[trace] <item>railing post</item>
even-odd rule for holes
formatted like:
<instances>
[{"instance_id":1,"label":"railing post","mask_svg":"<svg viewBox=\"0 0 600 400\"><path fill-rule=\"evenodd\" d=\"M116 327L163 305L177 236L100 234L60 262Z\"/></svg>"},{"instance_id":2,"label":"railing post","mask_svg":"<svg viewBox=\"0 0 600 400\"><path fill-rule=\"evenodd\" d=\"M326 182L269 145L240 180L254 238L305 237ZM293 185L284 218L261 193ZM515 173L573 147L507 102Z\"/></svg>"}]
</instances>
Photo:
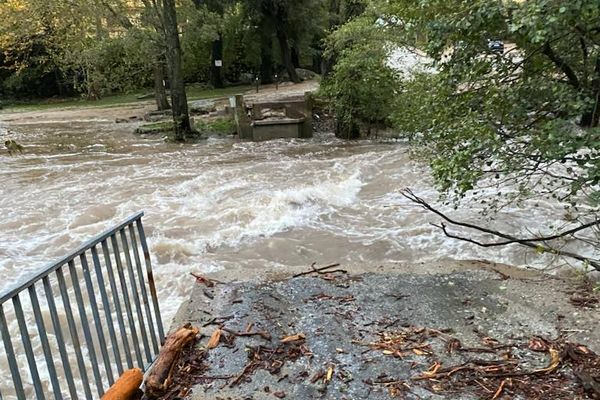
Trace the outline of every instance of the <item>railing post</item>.
<instances>
[{"instance_id":1,"label":"railing post","mask_svg":"<svg viewBox=\"0 0 600 400\"><path fill-rule=\"evenodd\" d=\"M119 375L123 374L123 367L118 344L114 328L111 310L106 289L105 284L97 251L96 246L92 246L91 250L92 258L96 274L98 285L98 289L100 293L106 319L109 335L113 348L113 352Z\"/></svg>"},{"instance_id":2,"label":"railing post","mask_svg":"<svg viewBox=\"0 0 600 400\"><path fill-rule=\"evenodd\" d=\"M16 394L19 400L24 400L26 399L21 378L14 351L4 312L3 306L4 305L0 304L0 329L4 346L7 356L13 382Z\"/></svg>"},{"instance_id":3,"label":"railing post","mask_svg":"<svg viewBox=\"0 0 600 400\"><path fill-rule=\"evenodd\" d=\"M127 240L124 229L119 230L120 236L128 272L129 282L131 286L135 306L137 313L143 343L148 364L152 361L152 357L147 335L145 328L145 321L140 301L138 294L139 294L135 277L135 274L133 270L131 257Z\"/></svg>"},{"instance_id":4,"label":"railing post","mask_svg":"<svg viewBox=\"0 0 600 400\"><path fill-rule=\"evenodd\" d=\"M133 225L129 225L129 232L132 245L131 246L133 250L136 269L138 279L143 299L142 298L148 321L148 325L153 346L155 352L159 352L159 345L157 339L157 335L155 332L155 328L150 306L150 300L149 300L141 264L141 260L139 254L136 237L133 227Z\"/></svg>"},{"instance_id":5,"label":"railing post","mask_svg":"<svg viewBox=\"0 0 600 400\"><path fill-rule=\"evenodd\" d=\"M30 339L26 321L25 320L19 294L12 299L13 305L21 336L22 341L24 348L35 392L38 399L45 399L45 396L41 386L40 378Z\"/></svg>"},{"instance_id":6,"label":"railing post","mask_svg":"<svg viewBox=\"0 0 600 400\"><path fill-rule=\"evenodd\" d=\"M123 345L128 368L133 368L133 362L127 333L123 317L123 313L118 292L114 273L110 257L107 241L103 240L101 243L102 250L109 279L110 288L113 295L113 299Z\"/></svg>"},{"instance_id":7,"label":"railing post","mask_svg":"<svg viewBox=\"0 0 600 400\"><path fill-rule=\"evenodd\" d=\"M78 330L75 322L70 300L69 298L63 271L62 267L56 271L60 290L67 318L69 330L76 356L79 371L86 399L92 398L91 390L86 368L84 361L79 338Z\"/></svg>"},{"instance_id":8,"label":"railing post","mask_svg":"<svg viewBox=\"0 0 600 400\"><path fill-rule=\"evenodd\" d=\"M55 399L62 399L62 394L58 380L53 358L48 339L45 324L42 315L35 287L34 284L28 288L36 323L45 357L46 363L48 368L52 386Z\"/></svg>"},{"instance_id":9,"label":"railing post","mask_svg":"<svg viewBox=\"0 0 600 400\"><path fill-rule=\"evenodd\" d=\"M70 260L68 264L77 304L85 339L87 344L88 352L91 363L96 386L99 398L104 394L101 376L99 370L94 344L92 340L91 332L87 318L85 307L79 281L78 275L76 271L74 260Z\"/></svg>"},{"instance_id":10,"label":"railing post","mask_svg":"<svg viewBox=\"0 0 600 400\"><path fill-rule=\"evenodd\" d=\"M42 280L47 300L53 327L55 334L63 367L68 385L70 394L72 398L77 398L77 394L67 351L66 349L61 327L61 323L58 317L58 312L56 307L53 293L50 280L48 276L45 276Z\"/></svg>"},{"instance_id":11,"label":"railing post","mask_svg":"<svg viewBox=\"0 0 600 400\"><path fill-rule=\"evenodd\" d=\"M158 300L158 296L156 291L155 282L152 270L150 255L148 247L144 230L141 219L137 219L136 223L145 260L147 277L149 285L151 295L153 302L154 312L156 317L159 336L161 344L162 344L165 336L159 306Z\"/></svg>"}]
</instances>

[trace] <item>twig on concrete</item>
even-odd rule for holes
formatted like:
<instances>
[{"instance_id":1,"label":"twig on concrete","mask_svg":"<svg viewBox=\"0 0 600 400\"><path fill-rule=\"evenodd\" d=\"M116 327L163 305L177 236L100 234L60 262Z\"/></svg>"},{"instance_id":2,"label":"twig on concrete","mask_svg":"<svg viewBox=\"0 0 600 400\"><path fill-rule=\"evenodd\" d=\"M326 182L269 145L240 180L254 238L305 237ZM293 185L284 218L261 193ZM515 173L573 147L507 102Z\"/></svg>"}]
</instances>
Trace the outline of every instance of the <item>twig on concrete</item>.
<instances>
[{"instance_id":1,"label":"twig on concrete","mask_svg":"<svg viewBox=\"0 0 600 400\"><path fill-rule=\"evenodd\" d=\"M311 263L311 269L312 270L303 272L293 275L293 279L302 276L309 275L313 273L322 274L320 275L327 274L338 272L343 273L347 273L347 271L343 269L329 270L333 268L340 266L340 264L339 263L331 264L323 267L315 268L316 262Z\"/></svg>"},{"instance_id":2,"label":"twig on concrete","mask_svg":"<svg viewBox=\"0 0 600 400\"><path fill-rule=\"evenodd\" d=\"M256 336L260 336L265 339L267 340L271 340L271 336L268 332L264 331L246 332L240 332L227 328L223 327L222 330L239 337Z\"/></svg>"}]
</instances>

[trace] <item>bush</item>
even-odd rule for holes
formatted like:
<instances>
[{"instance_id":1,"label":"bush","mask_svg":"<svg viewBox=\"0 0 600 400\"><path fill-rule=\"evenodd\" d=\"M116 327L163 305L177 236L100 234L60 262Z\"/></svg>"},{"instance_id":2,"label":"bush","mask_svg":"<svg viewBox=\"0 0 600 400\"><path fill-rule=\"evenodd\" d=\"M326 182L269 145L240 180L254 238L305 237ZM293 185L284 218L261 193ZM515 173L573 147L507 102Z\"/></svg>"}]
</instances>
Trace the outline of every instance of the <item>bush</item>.
<instances>
[{"instance_id":1,"label":"bush","mask_svg":"<svg viewBox=\"0 0 600 400\"><path fill-rule=\"evenodd\" d=\"M388 125L388 119L394 108L394 102L399 84L399 79L395 71L386 65L387 56L384 50L365 46L360 46L344 52L339 59L333 70L333 74L323 82L322 93L331 100L337 121L336 136L348 139L354 139L364 135L369 135L373 128L379 129Z\"/></svg>"}]
</instances>

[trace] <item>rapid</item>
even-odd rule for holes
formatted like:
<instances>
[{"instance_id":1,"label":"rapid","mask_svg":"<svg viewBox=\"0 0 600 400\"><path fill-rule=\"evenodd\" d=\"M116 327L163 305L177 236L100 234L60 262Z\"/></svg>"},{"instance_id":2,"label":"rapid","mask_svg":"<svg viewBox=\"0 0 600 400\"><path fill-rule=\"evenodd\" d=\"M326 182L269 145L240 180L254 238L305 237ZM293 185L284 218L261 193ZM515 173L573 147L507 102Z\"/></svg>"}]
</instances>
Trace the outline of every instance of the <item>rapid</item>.
<instances>
[{"instance_id":1,"label":"rapid","mask_svg":"<svg viewBox=\"0 0 600 400\"><path fill-rule=\"evenodd\" d=\"M280 265L304 267L313 263L376 264L429 262L444 259L465 260L480 259L517 265L536 264L535 253L515 247L485 249L447 238L429 222L440 220L403 198L398 191L407 187L436 205L437 196L426 166L410 159L406 145L401 143L347 142L336 139L332 134L320 134L309 140L278 140L266 142L241 142L231 139L210 139L206 142L192 145L166 144L159 138L143 138L133 134L131 125L115 124L112 119L95 118L76 120L15 120L1 123L0 128L25 146L24 154L10 156L5 151L0 154L0 269L4 284L16 281L72 250L84 241L137 211L143 212L162 307L168 321L194 282L188 272L206 273L239 266L250 276ZM519 209L505 209L497 219L500 227L518 232L523 225L535 226L540 218L556 211L548 205L533 212ZM477 221L480 217L475 206L456 210L442 207L459 220Z\"/></svg>"}]
</instances>

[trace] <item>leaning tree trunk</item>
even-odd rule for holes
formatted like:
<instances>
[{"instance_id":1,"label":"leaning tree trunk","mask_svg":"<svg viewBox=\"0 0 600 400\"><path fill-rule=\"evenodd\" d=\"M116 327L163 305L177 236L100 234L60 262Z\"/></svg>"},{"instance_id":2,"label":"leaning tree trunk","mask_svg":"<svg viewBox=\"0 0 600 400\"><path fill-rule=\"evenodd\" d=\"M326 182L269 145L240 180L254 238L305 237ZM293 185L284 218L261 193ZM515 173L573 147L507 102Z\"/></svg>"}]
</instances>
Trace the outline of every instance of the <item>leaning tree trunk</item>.
<instances>
[{"instance_id":1,"label":"leaning tree trunk","mask_svg":"<svg viewBox=\"0 0 600 400\"><path fill-rule=\"evenodd\" d=\"M171 107L168 101L165 87L164 74L164 67L161 60L157 60L154 66L154 88L156 105L158 111L170 109Z\"/></svg>"},{"instance_id":2,"label":"leaning tree trunk","mask_svg":"<svg viewBox=\"0 0 600 400\"><path fill-rule=\"evenodd\" d=\"M290 80L295 83L299 83L300 79L296 71L292 62L291 52L288 40L287 34L283 27L277 27L276 33L280 48L283 63L288 73Z\"/></svg>"},{"instance_id":3,"label":"leaning tree trunk","mask_svg":"<svg viewBox=\"0 0 600 400\"><path fill-rule=\"evenodd\" d=\"M182 141L193 132L190 122L185 88L185 84L183 78L181 49L179 37L175 4L175 0L162 0L164 19L164 24L166 47L166 56L168 67L173 117L175 128L175 141Z\"/></svg>"},{"instance_id":4,"label":"leaning tree trunk","mask_svg":"<svg viewBox=\"0 0 600 400\"><path fill-rule=\"evenodd\" d=\"M223 45L223 37L221 33L218 34L218 39L214 40L212 44L212 50L211 55L212 61L211 70L211 83L214 88L223 88L224 84L222 75Z\"/></svg>"}]
</instances>

